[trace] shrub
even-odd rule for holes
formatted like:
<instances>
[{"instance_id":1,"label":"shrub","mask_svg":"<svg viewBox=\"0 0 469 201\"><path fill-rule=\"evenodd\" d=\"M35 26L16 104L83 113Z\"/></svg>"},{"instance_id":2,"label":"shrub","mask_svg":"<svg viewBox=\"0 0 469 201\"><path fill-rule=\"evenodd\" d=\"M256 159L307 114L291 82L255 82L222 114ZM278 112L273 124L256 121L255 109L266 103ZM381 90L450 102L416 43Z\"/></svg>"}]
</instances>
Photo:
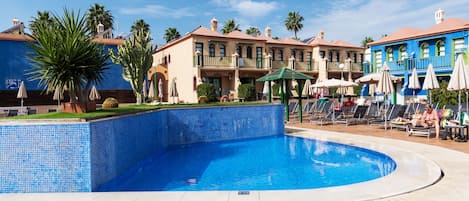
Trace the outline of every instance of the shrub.
<instances>
[{"instance_id":1,"label":"shrub","mask_svg":"<svg viewBox=\"0 0 469 201\"><path fill-rule=\"evenodd\" d=\"M105 99L102 105L103 108L117 108L118 106L118 100L112 97L109 97Z\"/></svg>"},{"instance_id":2,"label":"shrub","mask_svg":"<svg viewBox=\"0 0 469 201\"><path fill-rule=\"evenodd\" d=\"M272 86L272 95L275 96L279 96L279 92L280 84L276 83Z\"/></svg>"},{"instance_id":3,"label":"shrub","mask_svg":"<svg viewBox=\"0 0 469 201\"><path fill-rule=\"evenodd\" d=\"M238 96L239 98L243 98L248 101L253 100L255 100L256 96L256 92L255 87L253 84L241 84L238 88Z\"/></svg>"},{"instance_id":4,"label":"shrub","mask_svg":"<svg viewBox=\"0 0 469 201\"><path fill-rule=\"evenodd\" d=\"M204 83L197 86L197 95L198 97L205 96L208 98L208 101L215 101L216 99L216 90L213 84Z\"/></svg>"}]
</instances>

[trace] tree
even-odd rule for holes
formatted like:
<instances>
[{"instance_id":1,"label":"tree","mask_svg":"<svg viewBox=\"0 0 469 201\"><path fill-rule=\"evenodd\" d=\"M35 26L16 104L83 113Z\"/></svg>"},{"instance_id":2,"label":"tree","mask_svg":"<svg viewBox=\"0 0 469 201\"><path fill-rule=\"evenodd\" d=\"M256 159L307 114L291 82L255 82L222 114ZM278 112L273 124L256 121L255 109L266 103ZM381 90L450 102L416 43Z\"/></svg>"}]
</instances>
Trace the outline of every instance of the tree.
<instances>
[{"instance_id":1,"label":"tree","mask_svg":"<svg viewBox=\"0 0 469 201\"><path fill-rule=\"evenodd\" d=\"M246 34L252 35L253 36L257 36L261 34L260 30L256 27L250 27L246 30Z\"/></svg>"},{"instance_id":2,"label":"tree","mask_svg":"<svg viewBox=\"0 0 469 201\"><path fill-rule=\"evenodd\" d=\"M239 29L239 24L235 24L237 23L233 20L235 19L229 19L229 20L225 22L223 26L222 31L223 34L227 34L233 31L238 30L236 31L241 31L240 27Z\"/></svg>"},{"instance_id":3,"label":"tree","mask_svg":"<svg viewBox=\"0 0 469 201\"><path fill-rule=\"evenodd\" d=\"M87 14L86 15L86 25L90 31L91 34L94 38L97 34L97 27L99 23L103 24L105 29L108 29L113 27L113 17L110 11L109 10L105 10L104 6L101 5L97 3L93 4L95 5L90 6L90 7Z\"/></svg>"},{"instance_id":4,"label":"tree","mask_svg":"<svg viewBox=\"0 0 469 201\"><path fill-rule=\"evenodd\" d=\"M131 86L136 97L136 104L140 104L144 101L143 88L143 84L145 77L153 62L152 54L154 49L150 42L151 40L150 36L150 32L146 32L144 27L140 27L140 30L135 30L134 35L126 39L124 45L118 47L117 53L110 49L111 58L113 62L121 65L123 69L123 77L126 81L130 82Z\"/></svg>"},{"instance_id":5,"label":"tree","mask_svg":"<svg viewBox=\"0 0 469 201\"><path fill-rule=\"evenodd\" d=\"M44 24L47 27L51 26L53 23L52 17L51 17L49 12L47 11L38 11L37 14L37 16L32 18L32 19L30 22L30 28L32 35L36 35L36 33L39 27L44 26L40 24Z\"/></svg>"},{"instance_id":6,"label":"tree","mask_svg":"<svg viewBox=\"0 0 469 201\"><path fill-rule=\"evenodd\" d=\"M34 36L35 42L29 43L34 51L28 58L34 67L30 74L30 80L39 80L39 85L45 87L46 93L54 92L56 88L66 89L70 97L70 102L88 102L88 93L92 84L97 84L103 80L103 74L109 64L106 61L109 57L99 45L93 42L91 37L88 34L85 17L81 16L79 12L76 14L72 11L65 9L63 18L55 15L52 18L53 26L41 23L39 23Z\"/></svg>"},{"instance_id":7,"label":"tree","mask_svg":"<svg viewBox=\"0 0 469 201\"><path fill-rule=\"evenodd\" d=\"M303 27L302 21L304 20L303 16L300 15L299 12L296 12L293 11L289 12L288 16L285 20L285 25L288 31L293 31L295 35L295 39L298 39L297 34L297 32L301 30Z\"/></svg>"},{"instance_id":8,"label":"tree","mask_svg":"<svg viewBox=\"0 0 469 201\"><path fill-rule=\"evenodd\" d=\"M150 25L146 23L143 19L138 19L140 20L136 20L131 27L131 32L135 35L142 35L142 33L149 33L150 31Z\"/></svg>"},{"instance_id":9,"label":"tree","mask_svg":"<svg viewBox=\"0 0 469 201\"><path fill-rule=\"evenodd\" d=\"M166 41L168 43L173 40L177 39L181 37L180 33L178 32L176 28L172 27L168 27L170 28L166 29L164 38Z\"/></svg>"},{"instance_id":10,"label":"tree","mask_svg":"<svg viewBox=\"0 0 469 201\"><path fill-rule=\"evenodd\" d=\"M361 45L362 43L362 47L367 48L369 47L367 44L374 41L371 37L367 36L362 40Z\"/></svg>"}]
</instances>

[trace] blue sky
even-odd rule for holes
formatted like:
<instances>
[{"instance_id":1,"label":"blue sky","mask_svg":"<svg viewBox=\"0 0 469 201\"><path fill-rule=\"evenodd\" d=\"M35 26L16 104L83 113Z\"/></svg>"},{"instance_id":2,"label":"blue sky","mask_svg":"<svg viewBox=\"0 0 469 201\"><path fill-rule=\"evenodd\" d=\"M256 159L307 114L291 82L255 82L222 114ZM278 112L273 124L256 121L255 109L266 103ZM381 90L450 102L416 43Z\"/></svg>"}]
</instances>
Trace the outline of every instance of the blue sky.
<instances>
[{"instance_id":1,"label":"blue sky","mask_svg":"<svg viewBox=\"0 0 469 201\"><path fill-rule=\"evenodd\" d=\"M60 14L65 7L84 12L95 2L104 5L115 17L114 31L124 34L128 33L133 22L138 19L143 19L150 24L154 42L159 44L164 43L163 37L165 28L174 27L183 35L201 25L208 27L210 19L214 17L219 20L219 29L227 19L235 19L243 31L251 26L258 27L263 33L266 26L272 27L272 36L285 37L292 37L293 33L286 30L283 23L289 11L297 11L305 18L303 29L297 34L302 39L315 35L322 29L325 33L326 40L345 40L358 45L365 36L370 36L376 40L383 34L388 34L402 27L428 28L434 24L434 12L439 8L445 10L445 17L455 17L469 20L469 0L417 0L413 1L399 0L331 0L327 1L321 0L281 0L275 1L253 0L214 0L200 1L168 0L164 1L146 0L97 0L93 1L83 0L16 0L5 2L0 10L0 30L5 30L11 26L11 21L14 16L28 25L31 18L38 11L48 10Z\"/></svg>"}]
</instances>

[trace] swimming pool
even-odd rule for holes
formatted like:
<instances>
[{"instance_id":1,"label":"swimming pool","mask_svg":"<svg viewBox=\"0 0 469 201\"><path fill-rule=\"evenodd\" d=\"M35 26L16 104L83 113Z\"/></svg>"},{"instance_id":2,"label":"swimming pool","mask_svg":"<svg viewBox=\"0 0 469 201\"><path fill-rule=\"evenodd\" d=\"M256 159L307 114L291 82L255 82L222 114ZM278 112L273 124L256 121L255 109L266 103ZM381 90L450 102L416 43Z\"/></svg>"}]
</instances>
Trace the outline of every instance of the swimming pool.
<instances>
[{"instance_id":1,"label":"swimming pool","mask_svg":"<svg viewBox=\"0 0 469 201\"><path fill-rule=\"evenodd\" d=\"M202 143L172 147L162 154L154 156L141 163L124 174L101 186L98 191L188 191L211 190L269 190L292 189L307 189L346 185L376 179L387 175L395 170L396 164L391 158L383 154L366 149L347 145L323 141L286 136L275 136L247 140L220 142L216 143Z\"/></svg>"}]
</instances>

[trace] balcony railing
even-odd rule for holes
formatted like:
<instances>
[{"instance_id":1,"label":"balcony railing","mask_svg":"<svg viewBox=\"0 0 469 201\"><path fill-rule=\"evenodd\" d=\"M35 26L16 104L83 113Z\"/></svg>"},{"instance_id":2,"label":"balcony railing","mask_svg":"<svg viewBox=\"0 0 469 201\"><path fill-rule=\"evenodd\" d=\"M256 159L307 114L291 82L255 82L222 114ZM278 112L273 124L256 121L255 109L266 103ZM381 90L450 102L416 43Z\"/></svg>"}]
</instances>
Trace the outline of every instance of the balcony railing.
<instances>
[{"instance_id":1,"label":"balcony railing","mask_svg":"<svg viewBox=\"0 0 469 201\"><path fill-rule=\"evenodd\" d=\"M295 62L295 68L296 70L309 71L316 71L318 70L316 66L316 69L314 68L315 66L313 61L305 61L303 62Z\"/></svg>"},{"instance_id":2,"label":"balcony railing","mask_svg":"<svg viewBox=\"0 0 469 201\"><path fill-rule=\"evenodd\" d=\"M340 63L336 62L327 62L327 68L328 72L342 72L340 71L346 72L350 72L348 71L355 72L363 72L363 68L362 64L358 63L344 63L344 67L342 68L339 67Z\"/></svg>"},{"instance_id":3,"label":"balcony railing","mask_svg":"<svg viewBox=\"0 0 469 201\"><path fill-rule=\"evenodd\" d=\"M411 59L406 59L402 61L392 62L388 62L388 67L390 68L390 72L395 73L402 73L406 71L409 71L415 68L419 71L426 71L427 68L429 64L432 64L435 71L438 70L448 70L453 68L453 66L451 62L451 55L446 55L448 56L442 56L425 58Z\"/></svg>"},{"instance_id":4,"label":"balcony railing","mask_svg":"<svg viewBox=\"0 0 469 201\"><path fill-rule=\"evenodd\" d=\"M288 61L279 61L275 60L277 61L272 61L272 68L274 69L278 69L282 67L287 67L288 65Z\"/></svg>"}]
</instances>

